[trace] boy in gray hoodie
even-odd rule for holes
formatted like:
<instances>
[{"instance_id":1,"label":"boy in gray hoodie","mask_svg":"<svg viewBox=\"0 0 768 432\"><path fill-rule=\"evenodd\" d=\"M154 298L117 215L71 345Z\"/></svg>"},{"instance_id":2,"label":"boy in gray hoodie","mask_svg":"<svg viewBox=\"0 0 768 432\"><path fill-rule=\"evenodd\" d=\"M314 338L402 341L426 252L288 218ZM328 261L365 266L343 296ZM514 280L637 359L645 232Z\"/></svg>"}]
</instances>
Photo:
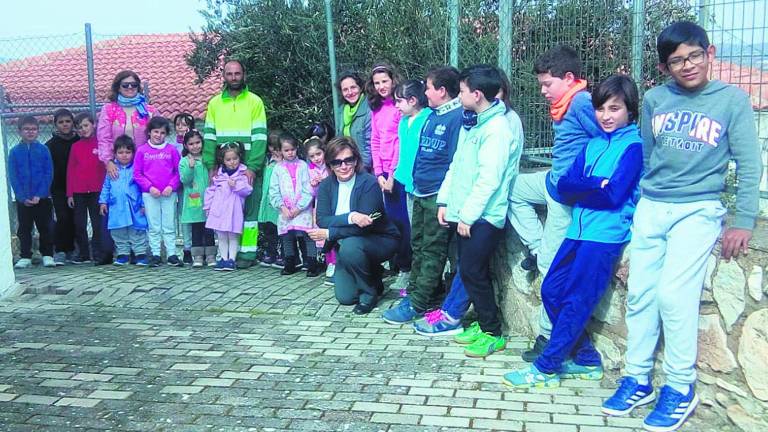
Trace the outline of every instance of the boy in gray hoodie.
<instances>
[{"instance_id":1,"label":"boy in gray hoodie","mask_svg":"<svg viewBox=\"0 0 768 432\"><path fill-rule=\"evenodd\" d=\"M643 154L645 175L640 184L642 195L635 214L633 235L630 245L630 264L626 319L628 331L625 374L615 394L603 404L603 412L610 415L623 415L640 405L649 403L656 399L651 380L654 352L660 332L664 333L664 365L666 384L660 388L658 400L653 410L644 420L644 428L653 431L673 431L680 427L691 414L699 401L695 391L699 303L705 275L707 259L721 233L725 211L720 201L730 158L736 161L739 183L734 221L723 233L721 255L726 260L746 252L758 211L761 157L750 99L742 90L717 80L708 80L709 68L715 56L715 47L710 44L705 30L693 23L682 21L666 27L657 39L659 68L673 79L647 92L643 100L642 119Z\"/></svg>"}]
</instances>

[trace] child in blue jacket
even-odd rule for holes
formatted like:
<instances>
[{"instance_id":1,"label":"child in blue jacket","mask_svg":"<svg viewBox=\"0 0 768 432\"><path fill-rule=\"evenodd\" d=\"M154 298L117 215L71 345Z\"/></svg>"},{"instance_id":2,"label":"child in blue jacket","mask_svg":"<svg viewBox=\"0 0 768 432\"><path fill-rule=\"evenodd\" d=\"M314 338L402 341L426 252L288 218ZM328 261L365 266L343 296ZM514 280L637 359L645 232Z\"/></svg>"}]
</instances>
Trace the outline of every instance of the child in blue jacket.
<instances>
[{"instance_id":1,"label":"child in blue jacket","mask_svg":"<svg viewBox=\"0 0 768 432\"><path fill-rule=\"evenodd\" d=\"M130 254L133 250L136 265L146 266L147 236L148 223L144 211L144 205L141 192L133 177L133 158L135 154L135 145L133 139L126 135L122 135L115 140L114 146L115 162L118 168L118 175L116 179L106 176L99 199L101 216L107 215L108 219L107 225L116 248L117 256L113 264L120 266L128 264L130 260Z\"/></svg>"},{"instance_id":2,"label":"child in blue jacket","mask_svg":"<svg viewBox=\"0 0 768 432\"><path fill-rule=\"evenodd\" d=\"M629 241L632 218L639 195L638 185L643 167L642 141L635 123L638 116L638 92L635 84L628 76L614 75L599 85L592 94L592 103L603 134L591 139L564 176L559 179L557 186L559 194L572 206L572 222L548 272L542 283L542 302L553 327L551 337L544 350L529 367L508 373L503 378L504 383L513 387L559 387L561 378L601 379L603 375L600 355L593 346L585 329L591 315L609 284L614 268L624 246Z\"/></svg>"},{"instance_id":3,"label":"child in blue jacket","mask_svg":"<svg viewBox=\"0 0 768 432\"><path fill-rule=\"evenodd\" d=\"M17 235L20 245L20 260L16 263L15 268L26 268L32 265L32 228L34 224L39 234L39 250L43 258L43 266L48 267L54 267L53 248L50 230L52 223L52 206L50 190L53 177L53 163L48 148L38 141L39 125L37 119L32 116L26 116L21 118L18 124L18 129L22 139L20 143L11 149L8 155L8 177L16 198L18 226Z\"/></svg>"}]
</instances>

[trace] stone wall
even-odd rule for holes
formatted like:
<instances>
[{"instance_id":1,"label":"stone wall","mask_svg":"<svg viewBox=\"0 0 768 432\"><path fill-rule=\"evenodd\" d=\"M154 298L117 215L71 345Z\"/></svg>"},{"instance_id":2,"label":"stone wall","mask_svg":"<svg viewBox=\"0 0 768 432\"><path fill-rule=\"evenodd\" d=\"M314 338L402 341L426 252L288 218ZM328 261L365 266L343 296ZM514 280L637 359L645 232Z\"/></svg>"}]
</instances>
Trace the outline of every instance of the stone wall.
<instances>
[{"instance_id":1,"label":"stone wall","mask_svg":"<svg viewBox=\"0 0 768 432\"><path fill-rule=\"evenodd\" d=\"M702 299L699 326L699 349L697 365L699 373L697 389L704 405L711 409L719 410L744 431L768 430L768 288L763 274L768 262L768 248L758 245L767 234L765 229L759 228L755 233L757 245L744 257L728 262L718 259L719 245L709 258L707 273ZM541 277L533 278L519 266L524 249L513 229L506 229L506 238L493 260L494 274L496 285L502 287L498 292L498 301L501 306L506 333L534 337L538 333L539 293ZM602 354L605 367L618 373L623 364L627 332L624 321L628 267L626 251L614 278L612 286L606 293L595 313L589 327L594 342ZM656 381L663 377L660 360L663 355L659 349L656 367Z\"/></svg>"}]
</instances>

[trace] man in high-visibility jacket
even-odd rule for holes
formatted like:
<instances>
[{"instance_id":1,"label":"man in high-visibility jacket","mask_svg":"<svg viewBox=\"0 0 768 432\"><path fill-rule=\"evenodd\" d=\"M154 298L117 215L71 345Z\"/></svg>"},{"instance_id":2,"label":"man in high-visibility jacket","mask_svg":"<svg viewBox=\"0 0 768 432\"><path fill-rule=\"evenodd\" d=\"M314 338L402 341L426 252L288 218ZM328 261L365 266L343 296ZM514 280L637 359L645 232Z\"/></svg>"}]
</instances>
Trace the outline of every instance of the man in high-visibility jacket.
<instances>
[{"instance_id":1,"label":"man in high-visibility jacket","mask_svg":"<svg viewBox=\"0 0 768 432\"><path fill-rule=\"evenodd\" d=\"M217 171L216 155L218 147L229 142L241 142L246 150L240 161L247 166L246 174L254 190L246 200L244 224L240 250L237 257L237 268L247 268L255 264L258 234L257 220L260 203L267 139L267 127L265 107L261 98L249 90L245 83L245 67L236 59L225 62L223 73L225 83L223 91L212 98L208 103L204 128L203 162L209 170L211 178Z\"/></svg>"}]
</instances>

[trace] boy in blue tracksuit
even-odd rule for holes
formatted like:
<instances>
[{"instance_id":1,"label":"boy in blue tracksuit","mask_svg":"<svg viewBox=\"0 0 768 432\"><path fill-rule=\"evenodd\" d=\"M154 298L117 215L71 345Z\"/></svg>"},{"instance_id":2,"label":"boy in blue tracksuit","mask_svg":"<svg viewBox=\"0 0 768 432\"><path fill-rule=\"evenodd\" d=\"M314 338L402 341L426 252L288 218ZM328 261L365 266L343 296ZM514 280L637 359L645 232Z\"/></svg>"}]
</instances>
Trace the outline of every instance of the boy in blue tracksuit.
<instances>
[{"instance_id":1,"label":"boy in blue tracksuit","mask_svg":"<svg viewBox=\"0 0 768 432\"><path fill-rule=\"evenodd\" d=\"M727 260L747 250L759 208L759 185L762 168L759 144L749 95L736 87L709 78L710 66L715 57L715 47L710 44L705 30L693 22L679 21L665 28L657 38L659 68L673 79L648 91L643 98L642 123L644 175L640 185L642 193L634 220L632 240L629 247L630 269L628 284L626 320L628 330L625 375L614 395L603 403L602 412L611 415L626 415L638 406L650 403L656 398L651 379L655 352L661 331L664 335L664 367L666 382L660 389L655 407L644 419L645 429L657 432L673 431L680 428L699 403L695 390L699 308L707 261L718 238L722 235L721 256ZM723 226L724 208L720 200L730 159L735 160L738 180L734 220L726 230Z\"/></svg>"},{"instance_id":2,"label":"boy in blue tracksuit","mask_svg":"<svg viewBox=\"0 0 768 432\"><path fill-rule=\"evenodd\" d=\"M529 367L508 373L504 377L504 383L513 387L558 387L561 378L601 379L603 375L600 355L593 346L585 329L591 315L609 284L616 263L620 257L622 248L629 241L632 218L639 195L638 183L642 172L642 142L635 122L638 117L638 93L636 85L628 76L615 75L600 84L592 95L592 100L603 134L592 139L576 159L570 169L558 180L558 192L563 199L573 206L572 221L542 285L542 301L553 327L550 339L544 350Z\"/></svg>"},{"instance_id":3,"label":"boy in blue tracksuit","mask_svg":"<svg viewBox=\"0 0 768 432\"><path fill-rule=\"evenodd\" d=\"M116 139L114 145L115 162L118 169L118 175L116 179L112 179L108 174L105 178L99 199L101 216L107 216L107 226L116 248L117 257L112 264L119 266L129 264L131 251L135 256L137 265L146 267L147 235L148 224L144 209L144 205L141 192L133 177L133 160L135 152L135 144L130 137L123 135Z\"/></svg>"},{"instance_id":4,"label":"boy in blue tracksuit","mask_svg":"<svg viewBox=\"0 0 768 432\"><path fill-rule=\"evenodd\" d=\"M552 162L550 170L525 173L518 176L510 194L508 216L511 224L531 254L521 262L521 267L530 271L537 270L545 277L564 237L571 220L571 207L560 197L557 187L559 178L566 173L577 156L592 138L600 135L601 131L595 119L586 80L582 78L582 65L577 51L565 46L556 46L539 57L534 66L534 71L541 88L542 95L548 102L554 137L551 154ZM551 330L551 325L542 306L539 312L539 335L532 350L523 352L522 359L528 362L533 361L546 344ZM534 206L545 205L547 209L546 221L542 226Z\"/></svg>"},{"instance_id":5,"label":"boy in blue tracksuit","mask_svg":"<svg viewBox=\"0 0 768 432\"><path fill-rule=\"evenodd\" d=\"M17 235L20 245L20 260L16 263L15 268L26 268L31 266L32 247L32 229L34 224L39 234L39 250L43 258L43 265L47 267L55 266L52 241L50 234L50 229L52 225L52 206L50 190L53 177L53 163L48 148L37 140L39 131L39 125L37 119L31 115L20 118L18 129L22 138L21 142L10 150L8 157L8 177L16 198L18 226Z\"/></svg>"}]
</instances>

